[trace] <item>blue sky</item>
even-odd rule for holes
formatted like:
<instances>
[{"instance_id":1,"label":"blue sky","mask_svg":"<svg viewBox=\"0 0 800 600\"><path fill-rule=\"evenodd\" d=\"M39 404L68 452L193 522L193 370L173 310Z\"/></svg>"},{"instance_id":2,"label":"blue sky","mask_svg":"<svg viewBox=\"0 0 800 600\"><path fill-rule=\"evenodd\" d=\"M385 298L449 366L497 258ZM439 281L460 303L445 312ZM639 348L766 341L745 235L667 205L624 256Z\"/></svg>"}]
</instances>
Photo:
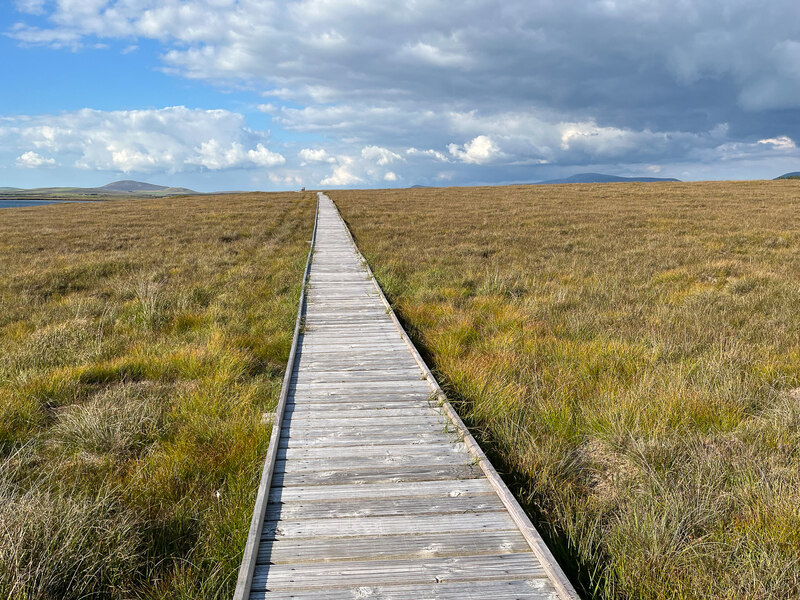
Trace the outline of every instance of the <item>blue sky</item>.
<instances>
[{"instance_id":1,"label":"blue sky","mask_svg":"<svg viewBox=\"0 0 800 600\"><path fill-rule=\"evenodd\" d=\"M99 185L124 177L201 190L369 187L525 182L586 172L675 177L688 180L769 178L800 169L800 6L793 0L774 0L762 7L748 0L525 0L452 2L428 0L303 0L283 3L258 0L12 0L0 8L0 77L0 186Z\"/></svg>"}]
</instances>

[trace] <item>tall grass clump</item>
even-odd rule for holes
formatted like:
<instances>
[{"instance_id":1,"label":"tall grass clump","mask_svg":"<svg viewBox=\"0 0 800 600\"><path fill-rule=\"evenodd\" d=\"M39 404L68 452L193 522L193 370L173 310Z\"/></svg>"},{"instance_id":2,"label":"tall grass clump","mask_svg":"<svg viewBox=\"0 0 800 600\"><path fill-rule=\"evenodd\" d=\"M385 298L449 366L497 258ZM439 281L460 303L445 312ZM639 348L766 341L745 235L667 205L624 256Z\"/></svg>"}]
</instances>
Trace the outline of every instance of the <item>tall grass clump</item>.
<instances>
[{"instance_id":1,"label":"tall grass clump","mask_svg":"<svg viewBox=\"0 0 800 600\"><path fill-rule=\"evenodd\" d=\"M312 194L244 194L236 195L136 200L4 210L0 224L0 577L0 599L228 598L232 594L269 436L261 415L274 409L289 351L315 205Z\"/></svg>"},{"instance_id":2,"label":"tall grass clump","mask_svg":"<svg viewBox=\"0 0 800 600\"><path fill-rule=\"evenodd\" d=\"M453 399L457 409L500 469L585 596L605 599L800 598L800 474L798 421L800 372L800 190L795 182L777 182L566 185L335 192L331 194L397 311Z\"/></svg>"},{"instance_id":3,"label":"tall grass clump","mask_svg":"<svg viewBox=\"0 0 800 600\"><path fill-rule=\"evenodd\" d=\"M126 510L112 489L105 487L89 492L78 487L62 490L62 482L53 480L53 472L38 472L34 480L20 475L18 466L12 464L17 457L9 457L0 465L0 595L4 598L72 598L101 597L124 598L133 591L143 562L139 529L141 525L132 512Z\"/></svg>"}]
</instances>

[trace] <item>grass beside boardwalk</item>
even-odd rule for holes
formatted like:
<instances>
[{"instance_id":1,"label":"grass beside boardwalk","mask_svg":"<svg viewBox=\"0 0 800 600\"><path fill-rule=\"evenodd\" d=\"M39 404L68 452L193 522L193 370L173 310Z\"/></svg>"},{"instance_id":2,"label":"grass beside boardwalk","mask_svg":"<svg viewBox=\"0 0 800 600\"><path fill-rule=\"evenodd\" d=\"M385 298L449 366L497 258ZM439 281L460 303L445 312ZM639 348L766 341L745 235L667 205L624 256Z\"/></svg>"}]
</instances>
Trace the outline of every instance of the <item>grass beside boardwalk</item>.
<instances>
[{"instance_id":1,"label":"grass beside boardwalk","mask_svg":"<svg viewBox=\"0 0 800 600\"><path fill-rule=\"evenodd\" d=\"M510 479L518 496L591 597L608 599L734 598L771 599L800 597L800 317L800 187L795 181L733 183L633 184L331 192L389 298L457 402L457 409Z\"/></svg>"},{"instance_id":2,"label":"grass beside boardwalk","mask_svg":"<svg viewBox=\"0 0 800 600\"><path fill-rule=\"evenodd\" d=\"M275 407L290 346L315 206L313 195L288 193L173 198L2 210L0 217L0 598L229 598L232 593L270 434L261 416Z\"/></svg>"}]
</instances>

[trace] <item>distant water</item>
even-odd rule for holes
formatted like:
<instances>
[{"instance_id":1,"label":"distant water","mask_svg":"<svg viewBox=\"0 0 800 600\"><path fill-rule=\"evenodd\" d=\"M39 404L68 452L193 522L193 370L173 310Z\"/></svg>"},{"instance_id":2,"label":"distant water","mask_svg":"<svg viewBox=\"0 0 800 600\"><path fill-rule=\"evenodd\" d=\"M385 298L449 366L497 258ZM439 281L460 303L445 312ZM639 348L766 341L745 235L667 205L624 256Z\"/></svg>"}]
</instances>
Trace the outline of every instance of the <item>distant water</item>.
<instances>
[{"instance_id":1,"label":"distant water","mask_svg":"<svg viewBox=\"0 0 800 600\"><path fill-rule=\"evenodd\" d=\"M50 204L65 203L81 203L84 201L54 200L49 200L43 199L39 200L17 199L0 199L0 209L14 207L32 207Z\"/></svg>"}]
</instances>

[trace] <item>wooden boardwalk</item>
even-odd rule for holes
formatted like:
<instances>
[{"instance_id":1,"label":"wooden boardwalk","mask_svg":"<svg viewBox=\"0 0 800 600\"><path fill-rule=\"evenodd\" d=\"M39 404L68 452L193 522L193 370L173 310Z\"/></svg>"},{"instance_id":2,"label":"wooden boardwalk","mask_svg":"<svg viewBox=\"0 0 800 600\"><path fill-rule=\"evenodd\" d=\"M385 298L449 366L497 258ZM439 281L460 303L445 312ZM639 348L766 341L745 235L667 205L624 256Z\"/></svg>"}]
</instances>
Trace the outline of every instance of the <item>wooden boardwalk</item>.
<instances>
[{"instance_id":1,"label":"wooden boardwalk","mask_svg":"<svg viewBox=\"0 0 800 600\"><path fill-rule=\"evenodd\" d=\"M313 248L290 361L236 591L236 599L488 599L492 600L578 598L532 525L444 398L432 377L395 318L351 238L333 203L320 193Z\"/></svg>"}]
</instances>

